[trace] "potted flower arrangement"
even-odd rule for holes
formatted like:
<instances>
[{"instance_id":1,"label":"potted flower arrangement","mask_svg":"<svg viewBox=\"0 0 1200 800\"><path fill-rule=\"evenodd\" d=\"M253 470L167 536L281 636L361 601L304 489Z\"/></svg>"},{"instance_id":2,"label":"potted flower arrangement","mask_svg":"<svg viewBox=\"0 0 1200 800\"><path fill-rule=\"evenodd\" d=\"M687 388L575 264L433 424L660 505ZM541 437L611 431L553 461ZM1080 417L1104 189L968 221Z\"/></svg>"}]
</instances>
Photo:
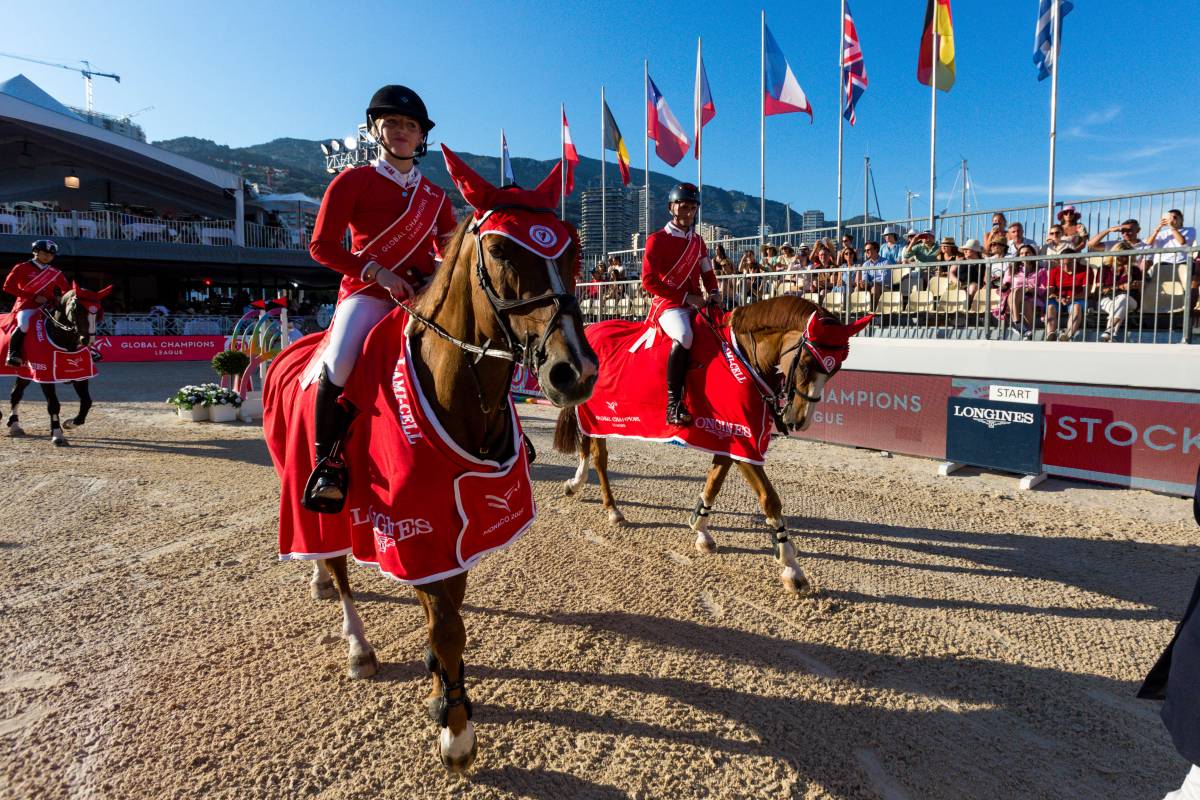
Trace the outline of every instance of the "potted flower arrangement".
<instances>
[{"instance_id":1,"label":"potted flower arrangement","mask_svg":"<svg viewBox=\"0 0 1200 800\"><path fill-rule=\"evenodd\" d=\"M215 355L211 362L213 368L220 376L234 378L243 374L250 364L250 357L245 353L239 350L225 350Z\"/></svg>"},{"instance_id":2,"label":"potted flower arrangement","mask_svg":"<svg viewBox=\"0 0 1200 800\"><path fill-rule=\"evenodd\" d=\"M177 408L178 417L193 421L201 421L209 419L208 404L208 387L216 387L214 383L203 385L185 385L165 401Z\"/></svg>"},{"instance_id":3,"label":"potted flower arrangement","mask_svg":"<svg viewBox=\"0 0 1200 800\"><path fill-rule=\"evenodd\" d=\"M242 402L240 395L230 389L213 384L209 384L206 393L206 403L208 410L208 418L214 422L231 422L237 420L238 410Z\"/></svg>"}]
</instances>

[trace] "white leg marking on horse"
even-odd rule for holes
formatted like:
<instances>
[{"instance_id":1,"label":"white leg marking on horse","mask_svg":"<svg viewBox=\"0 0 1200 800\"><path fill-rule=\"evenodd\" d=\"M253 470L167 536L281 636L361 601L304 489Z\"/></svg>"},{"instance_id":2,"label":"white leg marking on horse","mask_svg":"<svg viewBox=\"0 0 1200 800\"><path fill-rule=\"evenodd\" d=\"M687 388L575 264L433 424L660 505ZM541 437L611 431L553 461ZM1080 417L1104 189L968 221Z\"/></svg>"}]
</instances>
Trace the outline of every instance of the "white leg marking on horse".
<instances>
[{"instance_id":1,"label":"white leg marking on horse","mask_svg":"<svg viewBox=\"0 0 1200 800\"><path fill-rule=\"evenodd\" d=\"M342 634L349 644L350 675L356 678L365 678L375 674L377 667L374 662L373 650L366 638L363 624L352 601L349 597L342 597L343 621Z\"/></svg>"},{"instance_id":2,"label":"white leg marking on horse","mask_svg":"<svg viewBox=\"0 0 1200 800\"><path fill-rule=\"evenodd\" d=\"M440 750L443 757L456 760L461 759L468 755L475 746L475 736L472 722L468 721L465 728L459 735L455 736L448 726L441 728L439 739Z\"/></svg>"},{"instance_id":3,"label":"white leg marking on horse","mask_svg":"<svg viewBox=\"0 0 1200 800\"><path fill-rule=\"evenodd\" d=\"M778 560L783 566L780 577L786 588L793 592L806 593L811 589L811 585L796 559L794 547L790 539L779 546ZM778 520L768 520L776 530L782 521Z\"/></svg>"},{"instance_id":4,"label":"white leg marking on horse","mask_svg":"<svg viewBox=\"0 0 1200 800\"><path fill-rule=\"evenodd\" d=\"M619 526L622 526L626 524L626 520L622 512L614 505L611 509L608 510L608 519L611 524Z\"/></svg>"},{"instance_id":5,"label":"white leg marking on horse","mask_svg":"<svg viewBox=\"0 0 1200 800\"><path fill-rule=\"evenodd\" d=\"M564 491L567 496L571 496L581 491L586 484L589 476L590 468L590 457L587 455L581 455L574 477L564 483Z\"/></svg>"},{"instance_id":6,"label":"white leg marking on horse","mask_svg":"<svg viewBox=\"0 0 1200 800\"><path fill-rule=\"evenodd\" d=\"M691 526L697 535L694 544L697 551L706 554L714 554L718 550L713 538L708 532L710 518L712 511L712 502L702 494L700 498L701 503L704 508L694 512L694 521Z\"/></svg>"},{"instance_id":7,"label":"white leg marking on horse","mask_svg":"<svg viewBox=\"0 0 1200 800\"><path fill-rule=\"evenodd\" d=\"M338 594L330 574L321 560L316 560L310 582L310 593L313 599L332 599Z\"/></svg>"}]
</instances>

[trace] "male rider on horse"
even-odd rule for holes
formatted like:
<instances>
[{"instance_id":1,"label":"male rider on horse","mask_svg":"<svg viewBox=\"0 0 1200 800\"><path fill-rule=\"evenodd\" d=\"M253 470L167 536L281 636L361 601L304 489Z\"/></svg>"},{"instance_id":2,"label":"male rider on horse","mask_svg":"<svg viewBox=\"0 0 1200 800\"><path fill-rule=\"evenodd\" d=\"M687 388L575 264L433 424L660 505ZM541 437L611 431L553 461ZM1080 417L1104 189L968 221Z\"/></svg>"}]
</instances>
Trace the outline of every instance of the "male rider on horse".
<instances>
[{"instance_id":1,"label":"male rider on horse","mask_svg":"<svg viewBox=\"0 0 1200 800\"><path fill-rule=\"evenodd\" d=\"M43 306L70 290L70 286L62 272L50 265L58 251L56 243L47 239L40 239L32 243L32 258L13 267L3 283L3 290L17 298L13 309L16 313L17 327L11 334L6 365L12 367L20 367L23 363L23 342L32 321Z\"/></svg>"},{"instance_id":2,"label":"male rider on horse","mask_svg":"<svg viewBox=\"0 0 1200 800\"><path fill-rule=\"evenodd\" d=\"M379 145L380 157L372 163L341 172L326 190L314 229L310 252L315 261L343 274L336 311L323 349L314 410L315 466L302 502L313 511L335 511L345 499L347 471L336 451L350 419L339 399L368 332L395 306L395 301L412 298L423 289L436 267L435 250L440 255L456 224L453 209L444 191L423 177L415 164L427 151L427 135L434 126L420 97L406 86L390 85L377 90L366 111L367 127ZM343 243L347 226L351 233L351 250L346 249Z\"/></svg>"},{"instance_id":3,"label":"male rider on horse","mask_svg":"<svg viewBox=\"0 0 1200 800\"><path fill-rule=\"evenodd\" d=\"M667 423L673 425L689 425L693 419L682 402L693 337L691 319L695 309L707 303L720 303L718 283L705 244L693 226L700 202L698 187L689 183L681 183L670 191L668 208L672 218L665 228L650 235L647 241L643 263L642 286L654 298L647 321L657 324L673 342L667 363ZM701 282L708 292L701 296Z\"/></svg>"}]
</instances>

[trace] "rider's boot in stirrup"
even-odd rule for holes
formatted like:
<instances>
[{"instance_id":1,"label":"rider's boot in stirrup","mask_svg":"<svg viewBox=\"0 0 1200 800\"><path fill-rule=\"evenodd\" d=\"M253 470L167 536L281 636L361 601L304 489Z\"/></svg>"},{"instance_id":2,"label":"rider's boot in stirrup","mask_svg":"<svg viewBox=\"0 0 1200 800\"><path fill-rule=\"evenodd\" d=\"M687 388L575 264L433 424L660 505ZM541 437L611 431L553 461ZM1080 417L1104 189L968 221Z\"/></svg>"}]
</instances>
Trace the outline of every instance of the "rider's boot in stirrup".
<instances>
[{"instance_id":1,"label":"rider's boot in stirrup","mask_svg":"<svg viewBox=\"0 0 1200 800\"><path fill-rule=\"evenodd\" d=\"M341 453L342 441L350 420L350 414L339 401L343 388L333 383L326 372L320 376L316 393L314 414L315 452L315 466L305 487L302 503L308 510L320 513L339 513L344 506L348 482L348 472Z\"/></svg>"},{"instance_id":2,"label":"rider's boot in stirrup","mask_svg":"<svg viewBox=\"0 0 1200 800\"><path fill-rule=\"evenodd\" d=\"M18 328L15 328L11 335L8 348L8 355L6 361L6 365L10 367L19 367L24 363L23 356L23 342L26 334Z\"/></svg>"},{"instance_id":3,"label":"rider's boot in stirrup","mask_svg":"<svg viewBox=\"0 0 1200 800\"><path fill-rule=\"evenodd\" d=\"M668 425L685 426L692 424L692 417L683 403L686 375L690 360L690 350L677 343L673 343L667 362L667 421Z\"/></svg>"}]
</instances>

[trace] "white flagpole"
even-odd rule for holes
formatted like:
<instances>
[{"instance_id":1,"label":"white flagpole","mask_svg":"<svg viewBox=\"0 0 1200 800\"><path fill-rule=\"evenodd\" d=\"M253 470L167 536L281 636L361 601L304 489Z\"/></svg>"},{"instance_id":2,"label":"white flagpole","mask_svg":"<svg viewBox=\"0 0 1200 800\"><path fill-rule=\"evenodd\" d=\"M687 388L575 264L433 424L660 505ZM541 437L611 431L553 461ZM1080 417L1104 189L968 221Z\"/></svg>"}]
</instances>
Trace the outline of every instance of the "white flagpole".
<instances>
[{"instance_id":1,"label":"white flagpole","mask_svg":"<svg viewBox=\"0 0 1200 800\"><path fill-rule=\"evenodd\" d=\"M645 136L645 164L643 210L646 229L646 240L651 233L650 208L650 188L649 151L649 94L648 59L644 59L644 88L645 124L644 128Z\"/></svg>"},{"instance_id":2,"label":"white flagpole","mask_svg":"<svg viewBox=\"0 0 1200 800\"><path fill-rule=\"evenodd\" d=\"M606 122L605 111L606 107L605 88L602 84L600 95L601 101L600 117L601 129L601 143L600 151L602 156L601 169L601 200L602 222L601 228L602 242L601 247L602 257L607 261L607 232L606 209L607 194L606 177L606 142L605 138Z\"/></svg>"},{"instance_id":3,"label":"white flagpole","mask_svg":"<svg viewBox=\"0 0 1200 800\"><path fill-rule=\"evenodd\" d=\"M845 64L844 59L844 48L845 0L842 0L838 29L838 64L839 87L838 140L837 186L837 216L835 240L835 246L839 245L841 240L843 209L843 147L844 129L845 89L843 77Z\"/></svg>"},{"instance_id":4,"label":"white flagpole","mask_svg":"<svg viewBox=\"0 0 1200 800\"><path fill-rule=\"evenodd\" d=\"M930 149L930 180L929 203L929 224L931 232L935 226L935 199L936 177L935 171L936 153L937 68L939 63L939 36L937 30L938 12L935 4L932 22L931 72L931 126Z\"/></svg>"},{"instance_id":5,"label":"white flagpole","mask_svg":"<svg viewBox=\"0 0 1200 800\"><path fill-rule=\"evenodd\" d=\"M560 219L565 220L566 188L566 176L565 145L566 141L565 114L565 103L560 103L560 155L561 189L561 198Z\"/></svg>"},{"instance_id":6,"label":"white flagpole","mask_svg":"<svg viewBox=\"0 0 1200 800\"><path fill-rule=\"evenodd\" d=\"M765 101L765 8L761 13L760 46L760 93L759 97L760 115L760 244L765 243Z\"/></svg>"},{"instance_id":7,"label":"white flagpole","mask_svg":"<svg viewBox=\"0 0 1200 800\"><path fill-rule=\"evenodd\" d=\"M1047 230L1054 224L1055 194L1057 94L1059 53L1059 41L1060 11L1059 0L1052 0L1052 10L1051 21L1052 27L1051 72L1052 81L1050 115L1050 141Z\"/></svg>"},{"instance_id":8,"label":"white flagpole","mask_svg":"<svg viewBox=\"0 0 1200 800\"><path fill-rule=\"evenodd\" d=\"M697 184L700 202L696 219L696 230L699 231L702 220L703 200L702 160L703 156L701 132L702 128L701 93L701 37L697 38L697 51L696 74L694 96L694 128L696 140L697 156Z\"/></svg>"},{"instance_id":9,"label":"white flagpole","mask_svg":"<svg viewBox=\"0 0 1200 800\"><path fill-rule=\"evenodd\" d=\"M504 146L505 142L504 129L501 127L500 148L500 181L499 185L503 187L505 183L504 158Z\"/></svg>"}]
</instances>

